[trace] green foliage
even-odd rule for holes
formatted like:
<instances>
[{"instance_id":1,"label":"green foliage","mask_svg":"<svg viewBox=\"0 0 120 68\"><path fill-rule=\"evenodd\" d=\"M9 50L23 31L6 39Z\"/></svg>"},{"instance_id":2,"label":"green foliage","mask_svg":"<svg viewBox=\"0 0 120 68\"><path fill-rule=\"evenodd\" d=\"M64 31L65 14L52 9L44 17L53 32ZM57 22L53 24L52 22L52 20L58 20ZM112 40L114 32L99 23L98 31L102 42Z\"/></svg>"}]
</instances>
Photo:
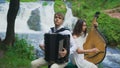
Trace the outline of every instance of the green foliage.
<instances>
[{"instance_id":1,"label":"green foliage","mask_svg":"<svg viewBox=\"0 0 120 68\"><path fill-rule=\"evenodd\" d=\"M48 5L48 4L49 3L45 2L41 5L45 6Z\"/></svg>"},{"instance_id":2,"label":"green foliage","mask_svg":"<svg viewBox=\"0 0 120 68\"><path fill-rule=\"evenodd\" d=\"M13 52L19 55L19 58L30 59L30 60L34 59L34 52L33 54L34 47L27 43L28 42L24 39L18 39L18 37L16 37L16 40L12 48L8 49L11 51L15 51Z\"/></svg>"},{"instance_id":3,"label":"green foliage","mask_svg":"<svg viewBox=\"0 0 120 68\"><path fill-rule=\"evenodd\" d=\"M62 1L58 1L56 0L54 6L54 11L56 12L60 12L64 14L65 15L67 10L66 7L65 3Z\"/></svg>"},{"instance_id":4,"label":"green foliage","mask_svg":"<svg viewBox=\"0 0 120 68\"><path fill-rule=\"evenodd\" d=\"M96 13L94 12L100 11L101 13L98 19L99 27L100 30L106 38L108 42L108 44L113 45L120 45L120 29L119 31L120 27L119 28L120 24L120 20L115 18L112 18L103 12L104 10L113 8L120 7L120 0L113 0L115 1L111 0L79 0L73 1L75 2L68 0L72 3L72 7L73 15L79 18L85 19L87 23L88 27L89 26L88 28L90 28L91 23L94 15Z\"/></svg>"},{"instance_id":5,"label":"green foliage","mask_svg":"<svg viewBox=\"0 0 120 68\"><path fill-rule=\"evenodd\" d=\"M107 1L104 5L104 9L108 9L109 7L109 9L113 8L120 7L120 3L119 5L120 1L120 0L107 0Z\"/></svg>"},{"instance_id":6,"label":"green foliage","mask_svg":"<svg viewBox=\"0 0 120 68\"><path fill-rule=\"evenodd\" d=\"M83 17L81 18L86 18L87 17L86 13L90 13L96 11L100 11L106 9L115 8L116 7L120 7L120 3L119 5L120 1L120 0L112 1L114 0L78 0L74 1L70 0L68 1L71 2L72 6L73 15L80 18Z\"/></svg>"},{"instance_id":7,"label":"green foliage","mask_svg":"<svg viewBox=\"0 0 120 68\"><path fill-rule=\"evenodd\" d=\"M10 55L6 55L4 58L0 58L0 68L30 68L30 62L32 61L24 59L23 59L16 57L16 55L11 53L11 57Z\"/></svg>"},{"instance_id":8,"label":"green foliage","mask_svg":"<svg viewBox=\"0 0 120 68\"><path fill-rule=\"evenodd\" d=\"M70 2L72 3L72 11L74 16L78 17L78 18L86 18L87 17L86 12L93 11L94 9L92 9L92 7L90 7L90 4L88 3L91 2L91 1L88 2L88 1L85 0L83 1L82 0L79 0L74 2L73 1ZM92 9L92 10L91 10Z\"/></svg>"},{"instance_id":9,"label":"green foliage","mask_svg":"<svg viewBox=\"0 0 120 68\"><path fill-rule=\"evenodd\" d=\"M7 51L6 52L4 57L2 58L0 58L0 68L30 68L30 64L33 59L35 58L33 52L33 48L34 50L33 46L29 45L25 39L18 39L18 38L17 36L15 42L13 46L9 46Z\"/></svg>"},{"instance_id":10,"label":"green foliage","mask_svg":"<svg viewBox=\"0 0 120 68\"><path fill-rule=\"evenodd\" d=\"M120 29L119 31L120 27L119 28L120 24L120 20L118 19L109 17L107 14L101 14L100 19L97 21L101 23L98 23L101 25L99 27L100 29L104 34L107 39L109 44L112 45L119 45L120 43L119 44L120 40Z\"/></svg>"}]
</instances>

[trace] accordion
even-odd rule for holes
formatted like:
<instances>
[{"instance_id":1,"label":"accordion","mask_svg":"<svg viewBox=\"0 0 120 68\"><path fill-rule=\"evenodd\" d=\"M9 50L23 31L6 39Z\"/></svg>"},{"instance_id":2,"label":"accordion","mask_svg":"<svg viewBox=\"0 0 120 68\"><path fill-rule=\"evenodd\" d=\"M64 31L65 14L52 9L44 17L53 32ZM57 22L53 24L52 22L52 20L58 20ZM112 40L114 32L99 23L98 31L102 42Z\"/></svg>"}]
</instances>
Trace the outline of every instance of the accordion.
<instances>
[{"instance_id":1,"label":"accordion","mask_svg":"<svg viewBox=\"0 0 120 68\"><path fill-rule=\"evenodd\" d=\"M69 52L70 48L69 44L70 46L70 35L63 35L54 33L52 34L47 33L44 35L45 45L45 60L50 63L59 63L57 64L68 62ZM60 57L59 52L60 51L64 50L63 49L64 47L67 51L67 55L64 57Z\"/></svg>"}]
</instances>

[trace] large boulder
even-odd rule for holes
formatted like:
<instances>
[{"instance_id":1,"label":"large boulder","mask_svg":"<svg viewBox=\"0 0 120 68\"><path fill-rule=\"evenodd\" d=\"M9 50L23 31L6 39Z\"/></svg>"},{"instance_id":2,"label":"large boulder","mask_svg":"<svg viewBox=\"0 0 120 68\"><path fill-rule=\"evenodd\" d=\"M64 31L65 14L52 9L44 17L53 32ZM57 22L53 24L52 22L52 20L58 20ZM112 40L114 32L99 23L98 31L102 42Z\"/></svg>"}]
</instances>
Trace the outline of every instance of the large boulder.
<instances>
[{"instance_id":1,"label":"large boulder","mask_svg":"<svg viewBox=\"0 0 120 68\"><path fill-rule=\"evenodd\" d=\"M27 22L30 29L37 31L40 31L40 12L38 8L34 10L33 10L29 19L28 18L28 22Z\"/></svg>"}]
</instances>

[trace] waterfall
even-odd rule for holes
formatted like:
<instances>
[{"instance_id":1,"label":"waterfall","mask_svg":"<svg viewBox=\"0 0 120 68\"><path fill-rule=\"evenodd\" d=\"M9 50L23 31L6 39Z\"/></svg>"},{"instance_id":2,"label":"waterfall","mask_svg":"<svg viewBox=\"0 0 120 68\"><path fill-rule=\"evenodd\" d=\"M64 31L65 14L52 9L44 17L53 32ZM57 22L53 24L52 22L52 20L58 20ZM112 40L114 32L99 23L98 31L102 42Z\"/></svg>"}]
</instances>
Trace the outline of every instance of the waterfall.
<instances>
[{"instance_id":1,"label":"waterfall","mask_svg":"<svg viewBox=\"0 0 120 68\"><path fill-rule=\"evenodd\" d=\"M32 32L37 32L33 30L30 30L27 23L27 22L30 17L32 10L33 10L41 6L39 3L22 3L21 2L20 7L15 23L16 21L15 26L15 32L23 32L21 33L29 32L27 33ZM33 21L33 23L34 23L34 22Z\"/></svg>"},{"instance_id":2,"label":"waterfall","mask_svg":"<svg viewBox=\"0 0 120 68\"><path fill-rule=\"evenodd\" d=\"M44 5L39 8L40 12L40 16L41 24L41 30L45 32L47 32L50 28L51 27L55 26L54 25L54 2L50 1L52 2L46 2L48 3L45 7ZM39 3L42 4L44 2Z\"/></svg>"},{"instance_id":3,"label":"waterfall","mask_svg":"<svg viewBox=\"0 0 120 68\"><path fill-rule=\"evenodd\" d=\"M7 17L6 17L8 9L8 3L1 3L0 6L0 18L1 16L0 21L0 32L5 32L7 27Z\"/></svg>"},{"instance_id":4,"label":"waterfall","mask_svg":"<svg viewBox=\"0 0 120 68\"><path fill-rule=\"evenodd\" d=\"M72 15L72 11L71 8L67 7L67 11L65 16L65 20L63 25L68 28L72 31L73 28L77 20L77 18Z\"/></svg>"},{"instance_id":5,"label":"waterfall","mask_svg":"<svg viewBox=\"0 0 120 68\"><path fill-rule=\"evenodd\" d=\"M50 29L49 28L54 26L54 2L52 1L46 1L47 3L47 5L43 5L45 1L42 1L38 2L28 2L30 3L23 2L25 3L21 2L20 4L20 8L17 15L15 22L15 32L18 33L34 33L39 32L41 31L46 32ZM6 18L9 5L9 2L4 3L0 4L0 17L1 15L0 22L0 32L6 32L7 24ZM30 17L32 16L32 12L36 10L37 9L40 13L37 14L40 16L40 21L38 21L39 25L40 26L35 26L38 27L42 30L39 31L36 31L32 29L30 29L27 23L30 21L27 21L31 19ZM75 18L72 14L72 12L70 8L68 7L67 6L67 11L65 17L64 25L69 28L72 29L73 23L76 22L77 18ZM36 22L32 21L33 24ZM35 19L34 17L33 20Z\"/></svg>"},{"instance_id":6,"label":"waterfall","mask_svg":"<svg viewBox=\"0 0 120 68\"><path fill-rule=\"evenodd\" d=\"M20 10L19 8L18 14L15 21L15 32L18 33L23 33L27 32L29 33L32 32L36 32L34 31L29 29L27 24L27 20L28 20L31 14L31 11L34 10L34 9L39 7L41 5L38 3L20 3ZM0 21L0 32L6 32L7 24L7 13L8 11L9 3L3 3L1 4L0 5L0 18L1 16Z\"/></svg>"}]
</instances>

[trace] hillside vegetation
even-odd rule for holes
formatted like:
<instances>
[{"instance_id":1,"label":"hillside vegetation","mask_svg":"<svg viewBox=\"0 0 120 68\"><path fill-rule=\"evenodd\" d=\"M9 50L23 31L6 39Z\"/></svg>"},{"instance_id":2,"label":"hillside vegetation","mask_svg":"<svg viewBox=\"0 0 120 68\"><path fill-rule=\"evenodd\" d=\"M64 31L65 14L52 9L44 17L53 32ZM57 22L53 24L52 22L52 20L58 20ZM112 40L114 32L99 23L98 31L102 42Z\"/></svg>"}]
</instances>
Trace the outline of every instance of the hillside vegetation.
<instances>
[{"instance_id":1,"label":"hillside vegetation","mask_svg":"<svg viewBox=\"0 0 120 68\"><path fill-rule=\"evenodd\" d=\"M116 46L120 47L120 29L119 31L120 27L119 28L120 24L120 19L111 17L103 11L106 11L104 10L112 9L120 7L120 0L75 0L77 1L72 2L74 1L69 1L72 3L72 7L73 15L79 18L85 19L89 27L90 25L92 20L95 13L96 12L98 11L102 13L100 15L97 22L99 23L99 28L100 30L103 34L108 42L107 44L110 45ZM116 11L120 13L120 9L116 10Z\"/></svg>"}]
</instances>

